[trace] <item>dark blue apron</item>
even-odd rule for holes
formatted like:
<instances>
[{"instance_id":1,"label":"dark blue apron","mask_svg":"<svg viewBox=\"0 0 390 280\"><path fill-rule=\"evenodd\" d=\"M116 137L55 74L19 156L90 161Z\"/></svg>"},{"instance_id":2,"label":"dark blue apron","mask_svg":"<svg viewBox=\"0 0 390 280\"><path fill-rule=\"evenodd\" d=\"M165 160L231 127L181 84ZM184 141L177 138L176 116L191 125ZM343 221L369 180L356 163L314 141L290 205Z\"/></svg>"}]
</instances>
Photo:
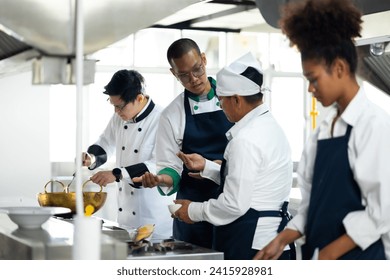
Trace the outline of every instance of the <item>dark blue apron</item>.
<instances>
[{"instance_id":1,"label":"dark blue apron","mask_svg":"<svg viewBox=\"0 0 390 280\"><path fill-rule=\"evenodd\" d=\"M186 122L182 146L183 153L197 153L210 160L222 160L227 141L225 134L233 124L228 121L222 110L211 112L192 115L188 98L190 93L185 90L184 105L186 117ZM184 164L179 189L177 193L177 199L188 199L195 202L201 202L206 201L212 198L217 198L218 192L217 190L219 185L208 179L195 179L187 175L189 171ZM213 225L207 222L200 222L193 224L187 224L174 218L173 227L173 234L174 238L207 248L212 248L213 230ZM212 89L215 93L215 85L211 83Z\"/></svg>"},{"instance_id":2,"label":"dark blue apron","mask_svg":"<svg viewBox=\"0 0 390 280\"><path fill-rule=\"evenodd\" d=\"M352 128L349 124L345 136L328 139L318 140L316 157L314 167L313 181L305 233L306 237L306 242L302 247L302 259L311 259L316 248L321 249L339 237L346 233L342 221L349 212L362 210L365 208L362 204L361 199L361 193L357 182L354 180L352 171L350 167L348 155L348 143ZM364 251L357 247L343 255L338 259L385 259L384 247L381 238Z\"/></svg>"},{"instance_id":3,"label":"dark blue apron","mask_svg":"<svg viewBox=\"0 0 390 280\"><path fill-rule=\"evenodd\" d=\"M224 260L251 260L259 250L252 249L252 245L257 225L258 219L262 217L281 217L282 219L277 230L277 233L281 232L285 227L289 220L291 220L291 216L288 212L288 202L284 202L280 210L258 211L252 208L251 208L241 217L229 224L215 227L215 231L213 245L213 249L224 252ZM285 251L279 258L285 260L296 259L295 246L293 242L290 246L290 250ZM225 170L226 162L224 158L221 167L221 186L218 191L222 194L225 178Z\"/></svg>"}]
</instances>

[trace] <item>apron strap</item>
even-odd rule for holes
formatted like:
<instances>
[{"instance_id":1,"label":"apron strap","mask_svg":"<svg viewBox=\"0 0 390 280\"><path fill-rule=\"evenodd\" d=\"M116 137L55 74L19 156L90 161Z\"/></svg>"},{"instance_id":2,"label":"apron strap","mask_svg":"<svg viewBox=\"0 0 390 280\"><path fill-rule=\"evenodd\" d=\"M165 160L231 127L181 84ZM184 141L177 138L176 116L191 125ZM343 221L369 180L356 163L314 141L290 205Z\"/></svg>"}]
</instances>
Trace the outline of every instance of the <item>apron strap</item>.
<instances>
[{"instance_id":1,"label":"apron strap","mask_svg":"<svg viewBox=\"0 0 390 280\"><path fill-rule=\"evenodd\" d=\"M265 211L258 211L259 215L259 217L281 217L282 219L277 230L277 233L279 233L284 229L288 222L292 219L292 215L287 211L289 202L285 201L279 211L273 211L269 210ZM293 242L289 244L290 250L290 259L295 261L296 257L296 248L294 242Z\"/></svg>"}]
</instances>

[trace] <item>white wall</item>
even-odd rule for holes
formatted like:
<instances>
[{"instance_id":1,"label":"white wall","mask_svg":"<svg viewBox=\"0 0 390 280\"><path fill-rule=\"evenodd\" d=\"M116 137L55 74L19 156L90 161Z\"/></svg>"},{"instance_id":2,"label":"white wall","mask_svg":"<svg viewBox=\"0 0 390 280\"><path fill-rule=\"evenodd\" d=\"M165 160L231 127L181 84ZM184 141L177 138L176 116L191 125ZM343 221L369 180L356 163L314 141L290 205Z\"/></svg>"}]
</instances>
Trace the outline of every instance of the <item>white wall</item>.
<instances>
[{"instance_id":1,"label":"white wall","mask_svg":"<svg viewBox=\"0 0 390 280\"><path fill-rule=\"evenodd\" d=\"M44 185L50 179L49 138L49 86L38 85L32 85L32 76L31 72L27 72L5 77L0 80L0 129L1 133L0 142L0 203L12 204L15 201L26 201L30 200L36 202L36 195L43 190Z\"/></svg>"}]
</instances>

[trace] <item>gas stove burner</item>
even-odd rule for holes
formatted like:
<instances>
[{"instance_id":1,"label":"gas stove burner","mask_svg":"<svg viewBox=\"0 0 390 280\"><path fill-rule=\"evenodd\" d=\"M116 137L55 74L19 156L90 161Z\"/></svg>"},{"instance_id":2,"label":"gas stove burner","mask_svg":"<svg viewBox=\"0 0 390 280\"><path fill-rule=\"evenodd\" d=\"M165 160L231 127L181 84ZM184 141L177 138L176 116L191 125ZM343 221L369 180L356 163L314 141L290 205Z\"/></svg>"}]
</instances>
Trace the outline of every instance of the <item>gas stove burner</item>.
<instances>
[{"instance_id":1,"label":"gas stove burner","mask_svg":"<svg viewBox=\"0 0 390 280\"><path fill-rule=\"evenodd\" d=\"M149 252L165 252L165 248L162 247L158 245L160 244L154 244L149 241L145 240L143 240L139 242L135 242L131 241L127 242L128 246L128 253L131 254L141 254Z\"/></svg>"},{"instance_id":2,"label":"gas stove burner","mask_svg":"<svg viewBox=\"0 0 390 280\"><path fill-rule=\"evenodd\" d=\"M128 246L128 253L134 255L141 255L149 253L154 253L165 254L166 252L181 251L189 251L194 249L193 245L182 241L178 241L173 239L166 239L158 243L151 243L150 241L144 240L137 242L129 241L127 242Z\"/></svg>"},{"instance_id":3,"label":"gas stove burner","mask_svg":"<svg viewBox=\"0 0 390 280\"><path fill-rule=\"evenodd\" d=\"M159 244L167 250L175 251L173 250L190 250L194 249L194 246L191 244L183 241L179 241L172 239L165 239Z\"/></svg>"}]
</instances>

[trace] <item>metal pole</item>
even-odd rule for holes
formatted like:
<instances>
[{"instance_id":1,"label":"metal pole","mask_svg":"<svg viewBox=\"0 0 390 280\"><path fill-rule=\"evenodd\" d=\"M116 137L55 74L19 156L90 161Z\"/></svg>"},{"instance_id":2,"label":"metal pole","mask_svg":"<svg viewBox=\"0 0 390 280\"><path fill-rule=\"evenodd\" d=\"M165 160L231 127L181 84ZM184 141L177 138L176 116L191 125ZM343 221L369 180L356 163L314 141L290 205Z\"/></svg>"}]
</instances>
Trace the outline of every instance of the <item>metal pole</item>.
<instances>
[{"instance_id":1,"label":"metal pole","mask_svg":"<svg viewBox=\"0 0 390 280\"><path fill-rule=\"evenodd\" d=\"M84 32L83 9L83 0L76 0L76 68L76 88L77 92L76 103L76 215L83 215L84 213L82 189L82 163L81 159L82 149L82 139L83 115L82 111L83 105L83 74Z\"/></svg>"}]
</instances>

